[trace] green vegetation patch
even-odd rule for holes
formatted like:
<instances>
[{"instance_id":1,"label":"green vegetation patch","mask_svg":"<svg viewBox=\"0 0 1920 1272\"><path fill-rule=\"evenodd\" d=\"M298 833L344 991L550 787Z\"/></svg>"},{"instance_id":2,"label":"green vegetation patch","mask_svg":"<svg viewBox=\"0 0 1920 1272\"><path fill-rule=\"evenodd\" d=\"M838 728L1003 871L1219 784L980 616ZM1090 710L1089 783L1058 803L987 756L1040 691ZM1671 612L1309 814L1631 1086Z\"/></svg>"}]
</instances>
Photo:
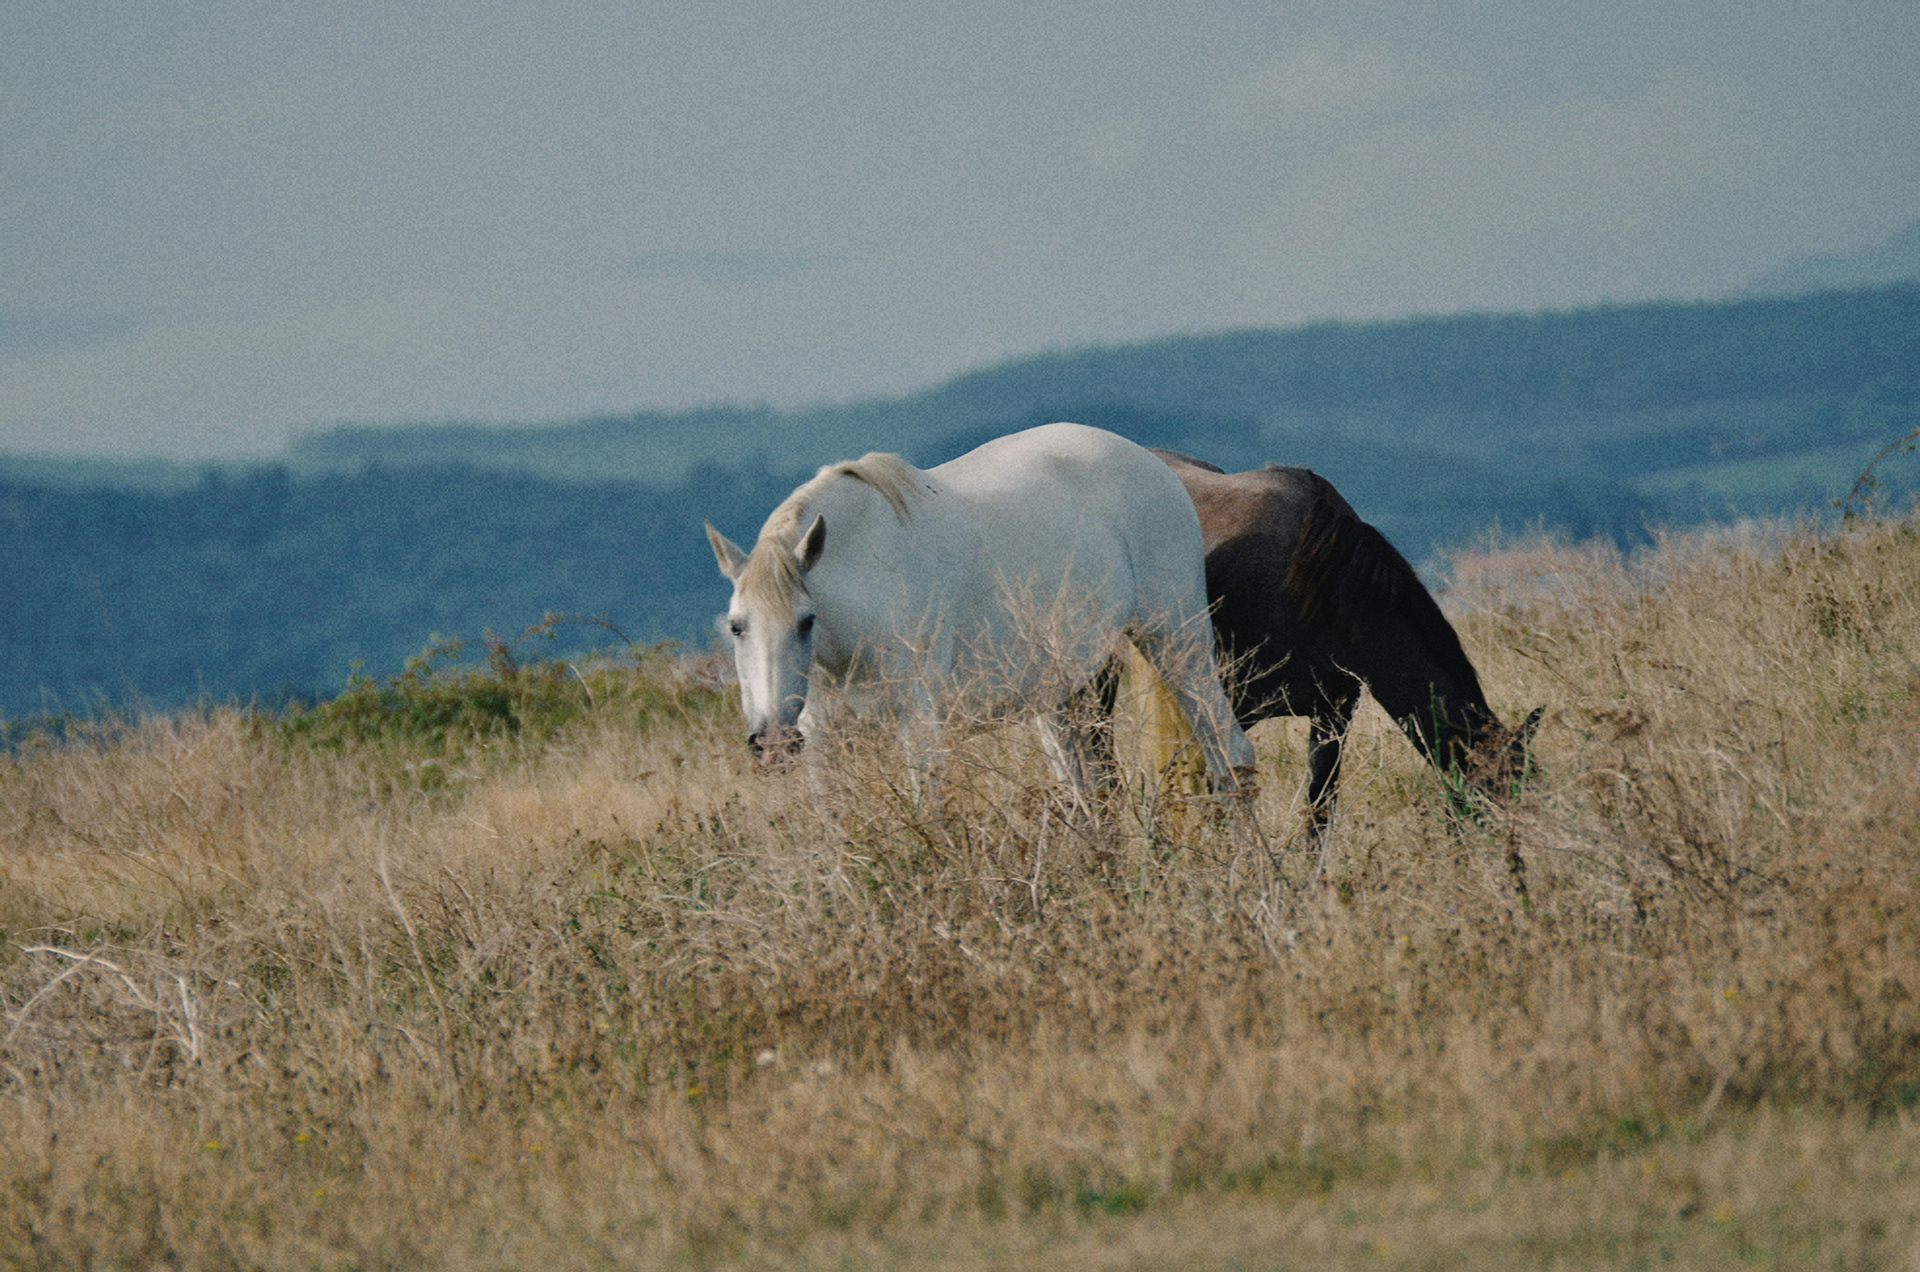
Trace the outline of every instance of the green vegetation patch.
<instances>
[{"instance_id":1,"label":"green vegetation patch","mask_svg":"<svg viewBox=\"0 0 1920 1272\"><path fill-rule=\"evenodd\" d=\"M283 741L334 751L370 746L438 759L504 743L542 744L568 730L594 723L642 731L711 714L725 703L718 677L680 658L673 642L522 661L508 642L490 632L479 642L484 658L472 659L472 644L463 640L437 638L393 676L375 679L355 671L344 691L330 701L288 709L275 724ZM554 640L557 627L569 619L551 616L515 641Z\"/></svg>"}]
</instances>

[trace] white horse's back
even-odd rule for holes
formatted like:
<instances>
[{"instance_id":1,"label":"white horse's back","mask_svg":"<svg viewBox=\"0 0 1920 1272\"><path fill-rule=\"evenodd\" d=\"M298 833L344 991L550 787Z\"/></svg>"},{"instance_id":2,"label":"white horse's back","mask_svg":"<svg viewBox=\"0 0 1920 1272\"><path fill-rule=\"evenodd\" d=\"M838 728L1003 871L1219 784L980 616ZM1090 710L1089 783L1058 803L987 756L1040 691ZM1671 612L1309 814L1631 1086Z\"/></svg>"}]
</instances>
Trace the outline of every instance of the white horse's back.
<instances>
[{"instance_id":1,"label":"white horse's back","mask_svg":"<svg viewBox=\"0 0 1920 1272\"><path fill-rule=\"evenodd\" d=\"M1000 438L926 472L934 491L965 503L979 535L978 552L992 565L970 581L991 588L1000 595L971 597L989 615L1011 590L1027 604L1054 605L1066 599L1080 612L1073 617L1090 628L1175 630L1195 628L1205 620L1204 556L1197 513L1178 480L1146 450L1110 432L1076 424L1056 423Z\"/></svg>"},{"instance_id":2,"label":"white horse's back","mask_svg":"<svg viewBox=\"0 0 1920 1272\"><path fill-rule=\"evenodd\" d=\"M1113 433L1079 424L1055 423L999 438L929 471L928 476L974 501L1006 543L1009 558L1028 550L1042 557L1077 557L1092 552L1113 559L1130 556L1143 582L1185 588L1193 572L1188 537L1198 544L1199 522L1193 504L1177 477L1145 449ZM1200 607L1204 609L1204 545L1200 546ZM1177 579L1155 578L1155 572L1177 575Z\"/></svg>"}]
</instances>

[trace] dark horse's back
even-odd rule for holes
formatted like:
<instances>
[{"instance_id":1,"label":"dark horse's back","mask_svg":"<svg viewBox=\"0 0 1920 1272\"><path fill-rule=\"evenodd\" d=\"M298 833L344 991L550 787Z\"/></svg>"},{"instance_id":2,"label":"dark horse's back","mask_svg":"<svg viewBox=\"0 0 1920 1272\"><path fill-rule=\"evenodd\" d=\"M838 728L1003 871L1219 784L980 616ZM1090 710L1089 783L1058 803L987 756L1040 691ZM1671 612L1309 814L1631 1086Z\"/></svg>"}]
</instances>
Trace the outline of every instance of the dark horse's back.
<instances>
[{"instance_id":1,"label":"dark horse's back","mask_svg":"<svg viewBox=\"0 0 1920 1272\"><path fill-rule=\"evenodd\" d=\"M1279 715L1306 715L1314 720L1313 796L1317 805L1330 798L1339 744L1363 684L1422 752L1441 765L1460 765L1480 742L1501 729L1457 635L1409 563L1376 528L1364 521L1326 479L1306 468L1278 466L1232 474L1177 452L1154 451L1181 477L1199 513L1206 549L1207 585L1223 657L1234 664L1233 704L1243 726Z\"/></svg>"}]
</instances>

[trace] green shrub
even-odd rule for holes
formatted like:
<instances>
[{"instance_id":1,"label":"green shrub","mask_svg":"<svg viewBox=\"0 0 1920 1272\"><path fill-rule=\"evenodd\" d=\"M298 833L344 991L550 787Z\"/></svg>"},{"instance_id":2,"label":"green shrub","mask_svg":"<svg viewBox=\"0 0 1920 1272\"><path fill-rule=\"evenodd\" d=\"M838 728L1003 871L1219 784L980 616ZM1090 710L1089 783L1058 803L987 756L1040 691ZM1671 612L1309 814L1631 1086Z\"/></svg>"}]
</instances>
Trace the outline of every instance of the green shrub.
<instances>
[{"instance_id":1,"label":"green shrub","mask_svg":"<svg viewBox=\"0 0 1920 1272\"><path fill-rule=\"evenodd\" d=\"M673 641L650 646L630 644L585 655L520 661L506 641L488 631L481 640L485 660L469 659L470 642L436 637L397 674L380 680L354 672L343 692L329 701L286 711L275 724L282 740L336 751L368 745L435 759L503 743L542 743L567 730L593 723L642 731L711 714L727 701L718 680L679 655ZM551 617L522 635L521 640L553 640L562 618Z\"/></svg>"}]
</instances>

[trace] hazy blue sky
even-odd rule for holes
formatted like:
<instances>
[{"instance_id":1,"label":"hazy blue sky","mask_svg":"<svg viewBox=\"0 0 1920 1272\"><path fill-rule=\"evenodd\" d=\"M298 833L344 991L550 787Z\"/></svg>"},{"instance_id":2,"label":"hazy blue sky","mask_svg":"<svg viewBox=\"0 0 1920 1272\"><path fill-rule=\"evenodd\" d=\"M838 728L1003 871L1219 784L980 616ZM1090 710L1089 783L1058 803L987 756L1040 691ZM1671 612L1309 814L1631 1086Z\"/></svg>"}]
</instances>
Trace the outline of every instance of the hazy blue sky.
<instances>
[{"instance_id":1,"label":"hazy blue sky","mask_svg":"<svg viewBox=\"0 0 1920 1272\"><path fill-rule=\"evenodd\" d=\"M1790 257L1870 246L1920 215L1920 5L1908 0L1335 3L845 4L225 3L202 0L7 0L0 10L0 450L189 456L273 452L295 431L345 421L550 418L727 400L792 405L902 391L1010 354L1241 325L1725 294Z\"/></svg>"}]
</instances>

